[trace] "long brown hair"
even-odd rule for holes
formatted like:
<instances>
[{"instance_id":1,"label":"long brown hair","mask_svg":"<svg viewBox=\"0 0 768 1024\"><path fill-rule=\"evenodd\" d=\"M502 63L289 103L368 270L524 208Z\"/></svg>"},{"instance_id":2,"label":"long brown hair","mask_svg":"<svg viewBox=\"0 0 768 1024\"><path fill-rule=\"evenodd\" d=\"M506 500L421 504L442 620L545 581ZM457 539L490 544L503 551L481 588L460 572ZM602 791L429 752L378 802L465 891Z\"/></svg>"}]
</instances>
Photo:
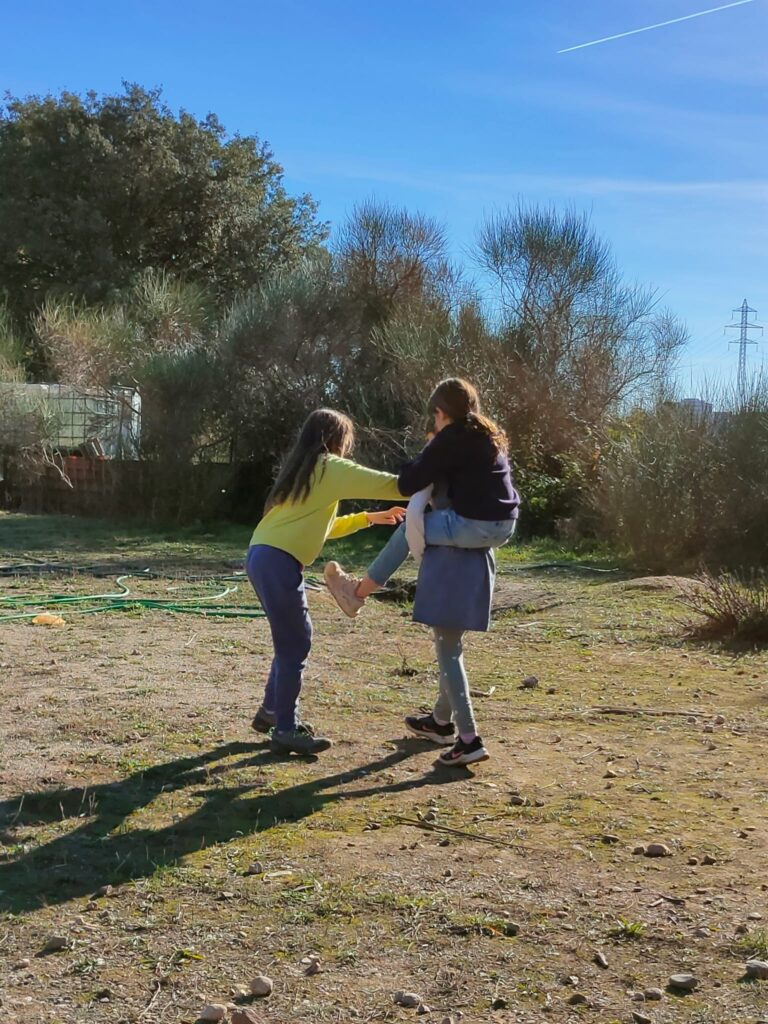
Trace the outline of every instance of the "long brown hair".
<instances>
[{"instance_id":1,"label":"long brown hair","mask_svg":"<svg viewBox=\"0 0 768 1024\"><path fill-rule=\"evenodd\" d=\"M486 434L490 439L497 452L506 453L508 445L506 434L494 421L482 413L478 393L472 384L462 378L448 378L438 384L430 397L428 405L430 414L434 415L438 408L453 421L464 426L473 431Z\"/></svg>"},{"instance_id":2,"label":"long brown hair","mask_svg":"<svg viewBox=\"0 0 768 1024\"><path fill-rule=\"evenodd\" d=\"M278 504L289 501L303 501L309 496L314 472L319 460L330 454L344 458L351 454L355 439L353 422L347 416L335 410L322 408L313 411L304 422L293 448L286 457L266 502L266 512Z\"/></svg>"}]
</instances>

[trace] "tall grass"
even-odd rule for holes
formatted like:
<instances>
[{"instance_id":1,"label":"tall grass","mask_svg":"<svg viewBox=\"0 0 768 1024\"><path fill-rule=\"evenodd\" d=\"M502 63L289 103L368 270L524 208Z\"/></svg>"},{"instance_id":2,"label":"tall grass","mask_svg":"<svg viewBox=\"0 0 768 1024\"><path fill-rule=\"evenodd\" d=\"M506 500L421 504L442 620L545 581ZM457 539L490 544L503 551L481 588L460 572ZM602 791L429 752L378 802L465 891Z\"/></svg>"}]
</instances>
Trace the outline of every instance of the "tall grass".
<instances>
[{"instance_id":1,"label":"tall grass","mask_svg":"<svg viewBox=\"0 0 768 1024\"><path fill-rule=\"evenodd\" d=\"M654 409L636 410L612 428L608 445L602 456L597 486L590 498L600 536L629 553L638 565L656 571L689 571L705 564L713 569L737 569L768 565L768 378L756 377L744 397L725 390L710 393L707 407L687 407L675 402L661 402Z\"/></svg>"}]
</instances>

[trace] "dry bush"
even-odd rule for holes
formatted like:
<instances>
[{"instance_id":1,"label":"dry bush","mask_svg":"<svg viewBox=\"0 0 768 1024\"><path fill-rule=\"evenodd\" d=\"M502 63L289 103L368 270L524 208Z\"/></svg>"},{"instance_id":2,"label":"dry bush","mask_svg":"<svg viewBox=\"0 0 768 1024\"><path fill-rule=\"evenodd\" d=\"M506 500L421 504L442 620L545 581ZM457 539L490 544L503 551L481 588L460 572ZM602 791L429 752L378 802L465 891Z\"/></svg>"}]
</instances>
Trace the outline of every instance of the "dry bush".
<instances>
[{"instance_id":1,"label":"dry bush","mask_svg":"<svg viewBox=\"0 0 768 1024\"><path fill-rule=\"evenodd\" d=\"M710 405L697 409L666 401L650 409L638 410L616 422L600 455L597 480L588 494L600 535L608 542L630 553L635 563L656 572L690 571L703 563L718 569L739 570L768 564L768 428L768 386L757 380L749 396L714 395Z\"/></svg>"},{"instance_id":2,"label":"dry bush","mask_svg":"<svg viewBox=\"0 0 768 1024\"><path fill-rule=\"evenodd\" d=\"M700 617L686 624L686 632L690 637L700 639L711 639L752 644L768 644L768 576L762 572L754 572L748 575L729 573L717 575L702 571L696 578L696 585L686 589L681 598Z\"/></svg>"}]
</instances>

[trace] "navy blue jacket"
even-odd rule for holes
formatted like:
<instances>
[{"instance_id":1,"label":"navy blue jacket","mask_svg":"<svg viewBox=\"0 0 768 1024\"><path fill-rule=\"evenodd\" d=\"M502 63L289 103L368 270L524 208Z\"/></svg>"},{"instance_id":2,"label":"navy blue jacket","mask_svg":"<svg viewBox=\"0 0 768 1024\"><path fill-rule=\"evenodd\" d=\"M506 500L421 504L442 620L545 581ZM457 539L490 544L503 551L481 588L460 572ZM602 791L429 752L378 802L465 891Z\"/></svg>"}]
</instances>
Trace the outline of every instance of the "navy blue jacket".
<instances>
[{"instance_id":1,"label":"navy blue jacket","mask_svg":"<svg viewBox=\"0 0 768 1024\"><path fill-rule=\"evenodd\" d=\"M489 436L456 421L443 428L415 459L402 468L398 477L398 485L404 496L410 496L427 486L439 482L447 485L447 495L455 512L465 518L486 521L517 520L520 499L513 482L507 455L497 452Z\"/></svg>"}]
</instances>

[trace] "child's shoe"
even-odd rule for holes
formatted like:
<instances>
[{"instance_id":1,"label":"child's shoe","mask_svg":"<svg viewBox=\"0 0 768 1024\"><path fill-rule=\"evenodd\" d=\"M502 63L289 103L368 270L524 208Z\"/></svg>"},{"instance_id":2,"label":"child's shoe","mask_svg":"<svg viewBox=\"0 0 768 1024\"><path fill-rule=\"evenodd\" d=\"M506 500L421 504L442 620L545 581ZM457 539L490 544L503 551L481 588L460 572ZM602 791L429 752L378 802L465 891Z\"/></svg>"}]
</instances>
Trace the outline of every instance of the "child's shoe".
<instances>
[{"instance_id":1,"label":"child's shoe","mask_svg":"<svg viewBox=\"0 0 768 1024\"><path fill-rule=\"evenodd\" d=\"M267 734L275 727L276 721L274 713L266 711L262 705L258 710L252 721L251 726L253 730L259 733Z\"/></svg>"},{"instance_id":2,"label":"child's shoe","mask_svg":"<svg viewBox=\"0 0 768 1024\"><path fill-rule=\"evenodd\" d=\"M444 752L438 757L438 762L444 765L459 766L482 762L489 759L489 755L483 744L481 737L477 736L470 743L466 743L459 737L451 749Z\"/></svg>"},{"instance_id":3,"label":"child's shoe","mask_svg":"<svg viewBox=\"0 0 768 1024\"><path fill-rule=\"evenodd\" d=\"M350 618L356 618L365 601L357 596L356 591L359 580L345 572L336 561L330 561L325 565L324 576L326 586L343 612Z\"/></svg>"},{"instance_id":4,"label":"child's shoe","mask_svg":"<svg viewBox=\"0 0 768 1024\"><path fill-rule=\"evenodd\" d=\"M317 737L306 725L300 724L294 730L284 731L273 730L271 734L271 750L276 753L285 753L289 752L306 755L320 753L332 747L332 741L324 737Z\"/></svg>"},{"instance_id":5,"label":"child's shoe","mask_svg":"<svg viewBox=\"0 0 768 1024\"><path fill-rule=\"evenodd\" d=\"M406 716L405 721L406 728L415 736L443 746L453 746L456 739L454 723L450 722L444 725L438 724L431 713L425 716Z\"/></svg>"}]
</instances>

